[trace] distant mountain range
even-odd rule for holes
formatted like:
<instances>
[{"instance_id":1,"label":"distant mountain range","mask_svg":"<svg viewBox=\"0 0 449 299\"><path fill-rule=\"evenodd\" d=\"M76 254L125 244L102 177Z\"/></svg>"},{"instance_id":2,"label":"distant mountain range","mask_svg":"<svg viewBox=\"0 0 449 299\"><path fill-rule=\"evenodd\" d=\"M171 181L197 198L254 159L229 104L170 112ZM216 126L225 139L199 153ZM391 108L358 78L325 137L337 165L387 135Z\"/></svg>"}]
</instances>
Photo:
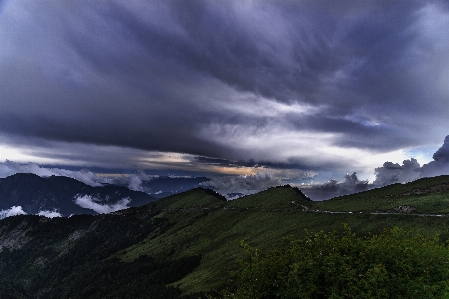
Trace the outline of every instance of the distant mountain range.
<instances>
[{"instance_id":1,"label":"distant mountain range","mask_svg":"<svg viewBox=\"0 0 449 299\"><path fill-rule=\"evenodd\" d=\"M152 196L157 198L161 198L172 195L178 193L187 191L194 188L199 187L201 183L206 182L211 180L206 177L181 177L159 176L161 177L154 178L148 181L144 181L141 185L143 191Z\"/></svg>"},{"instance_id":2,"label":"distant mountain range","mask_svg":"<svg viewBox=\"0 0 449 299\"><path fill-rule=\"evenodd\" d=\"M37 175L28 173L19 173L8 177L0 179L0 210L4 212L14 207L21 207L21 213L32 214L39 214L44 215L51 212L55 215L68 216L75 214L95 214L109 212L130 207L137 207L157 199L143 192L137 191L133 191L125 187L109 185L94 187L85 184L75 179L62 176L41 177Z\"/></svg>"}]
</instances>

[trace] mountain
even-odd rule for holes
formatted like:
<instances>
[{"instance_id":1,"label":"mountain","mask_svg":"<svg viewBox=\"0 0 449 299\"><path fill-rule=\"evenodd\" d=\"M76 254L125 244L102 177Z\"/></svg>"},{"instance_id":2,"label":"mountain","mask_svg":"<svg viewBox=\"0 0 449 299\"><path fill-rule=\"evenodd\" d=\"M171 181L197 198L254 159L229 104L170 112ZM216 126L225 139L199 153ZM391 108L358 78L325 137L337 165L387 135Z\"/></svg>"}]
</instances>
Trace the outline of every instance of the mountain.
<instances>
[{"instance_id":1,"label":"mountain","mask_svg":"<svg viewBox=\"0 0 449 299\"><path fill-rule=\"evenodd\" d=\"M106 212L121 208L140 206L157 199L150 196L143 192L129 190L128 188L108 185L104 186L94 187L85 184L77 180L62 176L41 177L34 174L26 173L19 173L8 177L0 179L0 210L7 210L14 206L21 206L24 212L28 214L36 214L43 211L57 211L63 216L68 216L72 214L96 214L103 211Z\"/></svg>"},{"instance_id":2,"label":"mountain","mask_svg":"<svg viewBox=\"0 0 449 299\"><path fill-rule=\"evenodd\" d=\"M441 211L447 211L449 193L443 186L448 180L442 177L372 190L349 197L343 197L322 202L312 202L299 189L288 186L277 187L231 201L225 201L222 196L210 190L198 188L164 198L141 206L99 215L77 215L65 218L49 218L33 215L21 215L0 220L0 294L7 298L207 298L206 294L216 295L229 283L231 271L238 267L237 260L249 259L240 245L240 240L245 240L250 246L264 251L273 249L286 242L285 236L303 238L306 234L305 230L343 231L343 223L349 224L355 234L362 236L396 226L415 232L431 235L438 233L443 242L449 238L449 228L446 217L440 217ZM390 209L404 203L416 208L408 213L398 213ZM381 208L382 214L368 208L361 210L371 200ZM428 215L417 214L425 205ZM388 206L382 207L383 203L393 202ZM426 193L417 190L433 190Z\"/></svg>"},{"instance_id":3,"label":"mountain","mask_svg":"<svg viewBox=\"0 0 449 299\"><path fill-rule=\"evenodd\" d=\"M192 189L200 186L201 183L206 182L211 180L206 177L179 177L159 176L161 177L152 178L151 180L142 182L141 186L145 192L156 198L161 198Z\"/></svg>"}]
</instances>

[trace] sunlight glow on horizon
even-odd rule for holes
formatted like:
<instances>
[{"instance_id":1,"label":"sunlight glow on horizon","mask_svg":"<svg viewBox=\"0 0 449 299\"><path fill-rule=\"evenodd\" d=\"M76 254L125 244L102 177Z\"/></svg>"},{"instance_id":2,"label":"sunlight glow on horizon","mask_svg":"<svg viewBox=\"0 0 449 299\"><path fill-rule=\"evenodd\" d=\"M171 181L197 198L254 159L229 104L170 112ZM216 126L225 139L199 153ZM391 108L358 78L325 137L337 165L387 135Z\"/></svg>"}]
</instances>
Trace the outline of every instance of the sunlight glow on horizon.
<instances>
[{"instance_id":1,"label":"sunlight glow on horizon","mask_svg":"<svg viewBox=\"0 0 449 299\"><path fill-rule=\"evenodd\" d=\"M61 164L58 160L31 155L26 153L28 151L22 151L19 149L8 147L9 146L0 145L0 162L7 161L5 160L13 161L19 163L26 163L51 164Z\"/></svg>"},{"instance_id":2,"label":"sunlight glow on horizon","mask_svg":"<svg viewBox=\"0 0 449 299\"><path fill-rule=\"evenodd\" d=\"M136 163L130 165L125 163L121 169L139 169L156 171L164 169L191 171L191 172L209 176L232 175L255 175L259 173L268 173L281 177L302 177L306 169L292 169L288 170L266 167L241 166L232 164L217 164L197 161L196 156L183 153L146 151L140 150L136 151L125 148L83 144L84 149L101 156L107 152L114 156L120 153ZM347 168L335 171L331 178L341 181L345 173L357 172L359 180L367 180L371 182L375 180L375 168L380 167L386 162L397 163L401 165L404 160L415 158L421 166L432 161L432 155L439 147L435 145L409 148L383 153L377 153L357 148L345 148L329 145L323 142L319 151L314 154L332 157L336 161L343 161L347 162ZM6 145L0 145L0 163L7 160L19 163L36 163L42 165L70 165L76 167L94 168L98 167L116 169L116 165L106 163L82 161L82 157L73 156L70 160L44 157L39 156L40 151L27 148L16 148ZM56 143L55 152L60 153L69 147L65 144L59 147ZM115 176L116 172L103 171L99 176ZM279 143L284 139L275 138ZM294 146L290 150L294 153Z\"/></svg>"}]
</instances>

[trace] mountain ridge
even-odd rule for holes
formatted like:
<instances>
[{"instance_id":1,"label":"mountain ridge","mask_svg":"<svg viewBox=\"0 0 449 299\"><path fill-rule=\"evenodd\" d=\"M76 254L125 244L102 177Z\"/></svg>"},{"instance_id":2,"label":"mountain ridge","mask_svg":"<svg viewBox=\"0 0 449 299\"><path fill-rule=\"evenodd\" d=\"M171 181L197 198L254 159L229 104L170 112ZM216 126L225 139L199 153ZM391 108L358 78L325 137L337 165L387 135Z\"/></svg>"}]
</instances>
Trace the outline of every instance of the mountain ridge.
<instances>
[{"instance_id":1,"label":"mountain ridge","mask_svg":"<svg viewBox=\"0 0 449 299\"><path fill-rule=\"evenodd\" d=\"M127 198L129 199L129 206L133 207L142 205L157 200L143 192L130 190L126 187L112 186L109 185L94 187L87 185L82 182L72 178L60 176L41 177L37 175L29 173L18 173L7 177L0 179L0 210L7 210L14 206L18 206L22 207L23 211L28 214L36 214L42 211L56 211L63 216L68 216L72 214L97 214L97 212L91 208L83 207L76 203L76 198L85 198L87 204L102 206L112 206L120 203Z\"/></svg>"}]
</instances>

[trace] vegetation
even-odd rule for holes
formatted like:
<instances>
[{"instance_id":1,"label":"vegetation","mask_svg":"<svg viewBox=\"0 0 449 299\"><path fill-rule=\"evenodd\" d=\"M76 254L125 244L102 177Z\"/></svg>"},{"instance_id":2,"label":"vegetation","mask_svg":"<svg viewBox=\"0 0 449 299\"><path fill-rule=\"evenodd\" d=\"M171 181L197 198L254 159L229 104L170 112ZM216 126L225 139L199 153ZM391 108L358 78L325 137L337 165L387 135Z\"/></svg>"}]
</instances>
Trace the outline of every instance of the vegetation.
<instances>
[{"instance_id":1,"label":"vegetation","mask_svg":"<svg viewBox=\"0 0 449 299\"><path fill-rule=\"evenodd\" d=\"M346 225L344 235L339 235L335 232L326 233L322 231L317 233L308 232L306 238L301 241L288 237L288 243L285 247L264 254L257 249L249 247L247 243L241 242L248 256L247 261L242 261L240 269L235 272L235 289L225 293L225 297L240 299L291 298L441 298L449 293L449 248L439 240L438 236L428 237L412 234L396 227L375 235L357 237Z\"/></svg>"}]
</instances>

